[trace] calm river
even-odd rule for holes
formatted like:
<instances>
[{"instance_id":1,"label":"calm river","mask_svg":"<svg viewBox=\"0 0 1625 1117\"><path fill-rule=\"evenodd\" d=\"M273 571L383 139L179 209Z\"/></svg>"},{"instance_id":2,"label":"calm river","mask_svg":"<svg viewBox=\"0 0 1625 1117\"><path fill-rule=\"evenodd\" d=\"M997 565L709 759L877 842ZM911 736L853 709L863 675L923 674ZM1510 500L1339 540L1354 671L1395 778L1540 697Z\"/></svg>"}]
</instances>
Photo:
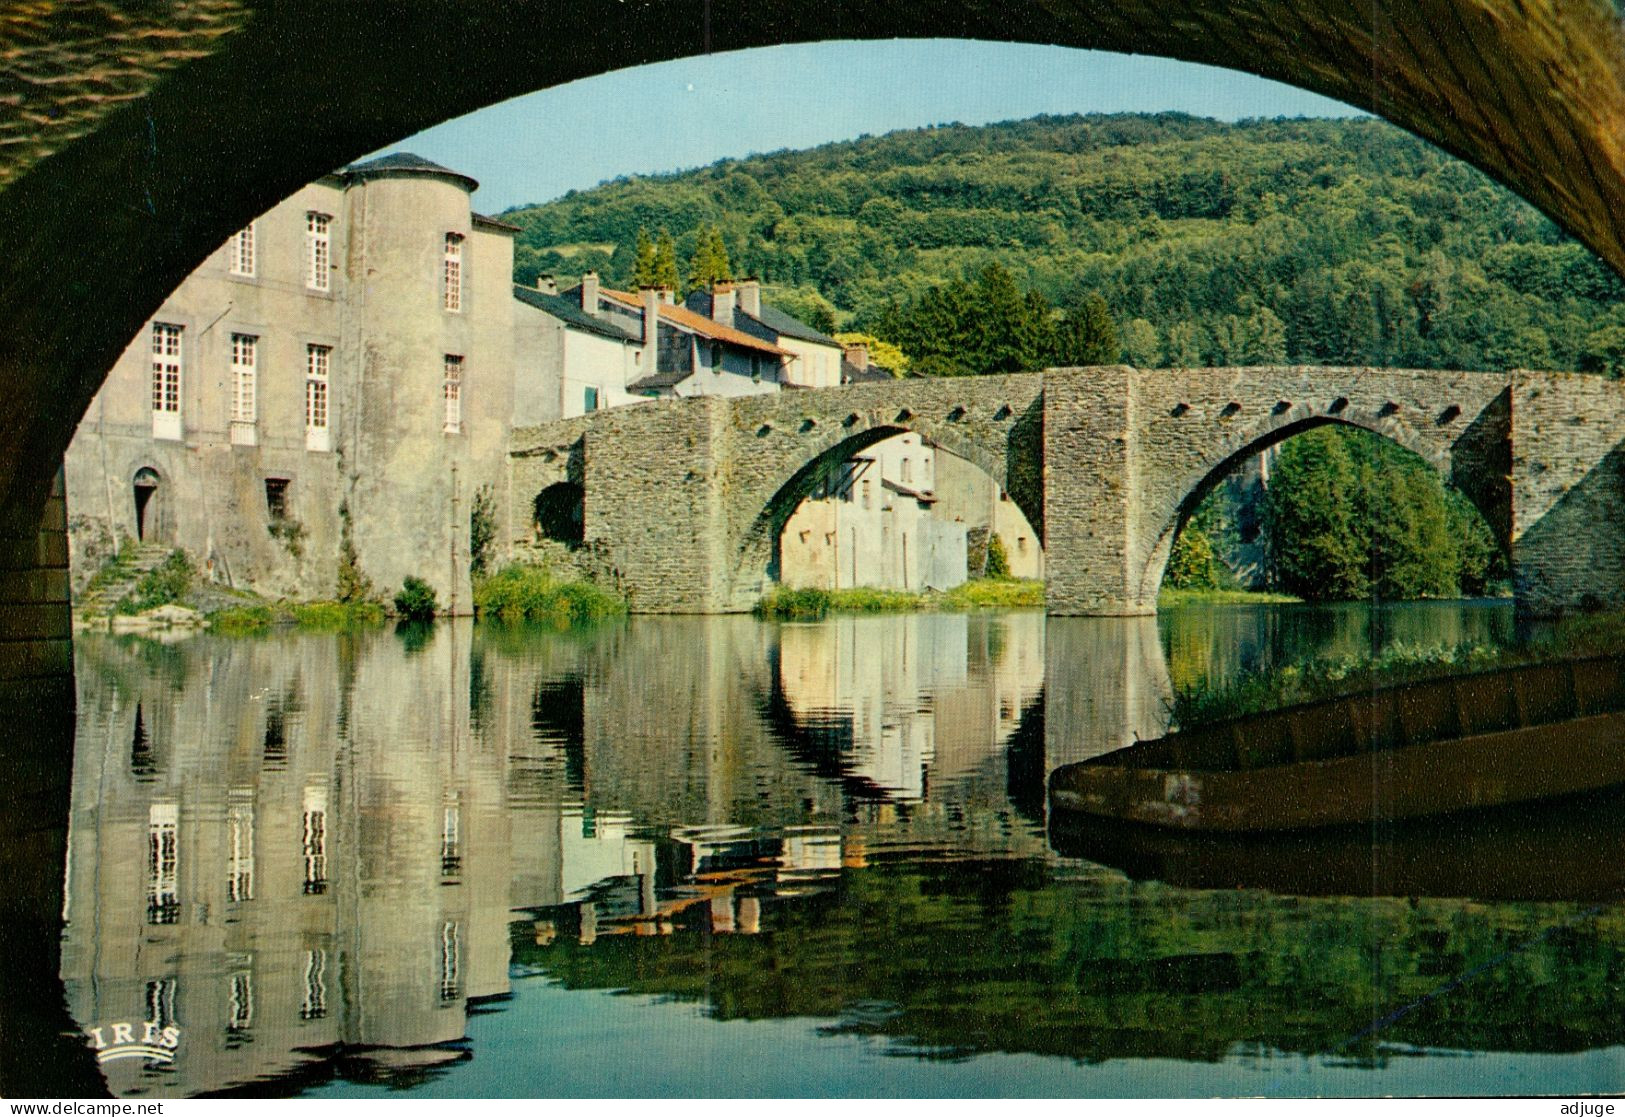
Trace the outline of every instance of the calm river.
<instances>
[{"instance_id":1,"label":"calm river","mask_svg":"<svg viewBox=\"0 0 1625 1117\"><path fill-rule=\"evenodd\" d=\"M1037 613L844 617L805 625L727 618L637 618L581 634L445 623L425 632L189 639L172 645L82 635L77 641L79 703L61 977L72 1018L103 1045L101 1069L115 1095L263 1094L468 1096L1385 1094L1616 1091L1625 1086L1625 843L1617 797L1392 833L1292 842L1141 846L1046 819L1047 770L1162 731L1173 686L1254 666L1405 643L1511 640L1512 616L1504 605L1430 604L1392 608L1190 607L1150 620L1045 619Z\"/></svg>"}]
</instances>

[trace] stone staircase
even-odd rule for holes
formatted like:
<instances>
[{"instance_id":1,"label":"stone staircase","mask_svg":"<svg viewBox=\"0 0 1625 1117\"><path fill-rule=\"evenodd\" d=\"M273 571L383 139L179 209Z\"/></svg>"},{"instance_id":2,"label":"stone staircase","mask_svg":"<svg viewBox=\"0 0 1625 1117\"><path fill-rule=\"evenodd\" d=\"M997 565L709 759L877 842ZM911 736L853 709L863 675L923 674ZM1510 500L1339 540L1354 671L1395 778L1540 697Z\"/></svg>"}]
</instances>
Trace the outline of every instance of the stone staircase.
<instances>
[{"instance_id":1,"label":"stone staircase","mask_svg":"<svg viewBox=\"0 0 1625 1117\"><path fill-rule=\"evenodd\" d=\"M107 579L93 580L92 587L75 596L73 602L73 613L82 616L105 616L111 614L119 601L131 592L144 576L163 562L172 550L171 546L160 544L138 544L133 550L127 553L116 574Z\"/></svg>"}]
</instances>

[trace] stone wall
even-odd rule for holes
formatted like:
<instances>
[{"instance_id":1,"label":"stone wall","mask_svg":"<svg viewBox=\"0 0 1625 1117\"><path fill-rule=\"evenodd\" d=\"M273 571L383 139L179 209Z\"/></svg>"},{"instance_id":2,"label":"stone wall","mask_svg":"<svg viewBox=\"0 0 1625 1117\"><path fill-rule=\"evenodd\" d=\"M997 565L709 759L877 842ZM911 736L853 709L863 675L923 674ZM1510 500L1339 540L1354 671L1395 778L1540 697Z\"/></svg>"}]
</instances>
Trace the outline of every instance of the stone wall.
<instances>
[{"instance_id":1,"label":"stone wall","mask_svg":"<svg viewBox=\"0 0 1625 1117\"><path fill-rule=\"evenodd\" d=\"M72 663L67 517L64 482L59 470L38 525L0 534L0 683L43 687L52 682L71 683ZM25 710L17 713L25 719L29 716Z\"/></svg>"},{"instance_id":2,"label":"stone wall","mask_svg":"<svg viewBox=\"0 0 1625 1117\"><path fill-rule=\"evenodd\" d=\"M1153 610L1171 546L1178 531L1203 496L1231 467L1262 449L1313 427L1336 423L1372 430L1417 453L1448 478L1457 472L1482 474L1511 436L1503 411L1495 407L1508 388L1506 376L1477 373L1310 367L1136 371L1129 377L1134 406L1131 471L1134 478L1134 510L1128 559L1132 598L1142 609ZM1495 485L1484 485L1466 494L1487 503L1481 509L1492 524L1505 514Z\"/></svg>"},{"instance_id":3,"label":"stone wall","mask_svg":"<svg viewBox=\"0 0 1625 1117\"><path fill-rule=\"evenodd\" d=\"M1519 373L1511 388L1513 521L1512 540L1515 592L1521 606L1538 615L1576 608L1625 608L1625 385L1591 376Z\"/></svg>"},{"instance_id":4,"label":"stone wall","mask_svg":"<svg viewBox=\"0 0 1625 1117\"><path fill-rule=\"evenodd\" d=\"M597 568L613 572L639 612L720 612L748 610L770 584L779 532L812 486L820 464L850 456L900 431L914 431L1000 480L1032 524L1043 525L1048 611L1055 616L1152 614L1172 543L1195 506L1228 470L1260 450L1314 427L1339 423L1376 432L1419 454L1472 499L1513 557L1519 600L1536 613L1625 602L1625 387L1590 376L1522 373L1511 387L1507 375L1352 368L1138 370L1119 366L957 380L910 380L735 400L703 399L645 404L519 432L512 457L511 539L528 539L530 500L549 484L568 479L585 485L586 540Z\"/></svg>"}]
</instances>

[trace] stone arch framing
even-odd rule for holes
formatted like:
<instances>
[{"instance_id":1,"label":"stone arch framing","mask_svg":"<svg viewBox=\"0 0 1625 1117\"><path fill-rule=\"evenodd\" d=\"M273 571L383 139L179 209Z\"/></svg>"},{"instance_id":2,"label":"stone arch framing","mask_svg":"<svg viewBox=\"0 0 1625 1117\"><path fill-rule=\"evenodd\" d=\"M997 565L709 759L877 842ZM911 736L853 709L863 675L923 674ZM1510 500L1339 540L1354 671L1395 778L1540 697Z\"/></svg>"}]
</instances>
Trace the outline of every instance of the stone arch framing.
<instances>
[{"instance_id":1,"label":"stone arch framing","mask_svg":"<svg viewBox=\"0 0 1625 1117\"><path fill-rule=\"evenodd\" d=\"M750 398L733 404L726 456L730 465L722 479L728 540L725 550L729 576L725 592L729 608L748 609L763 592L785 522L811 490L819 469L897 434L911 432L980 469L1004 489L1043 538L1042 373L939 380L904 380L891 385L869 385Z\"/></svg>"},{"instance_id":2,"label":"stone arch framing","mask_svg":"<svg viewBox=\"0 0 1625 1117\"><path fill-rule=\"evenodd\" d=\"M1136 373L1134 384L1140 431L1138 472L1138 528L1130 556L1130 570L1139 572L1134 589L1140 602L1154 606L1174 540L1204 496L1244 458L1301 433L1330 424L1369 430L1415 453L1461 490L1485 518L1499 546L1510 554L1512 516L1510 378L1492 374L1385 371L1362 369L1215 369Z\"/></svg>"},{"instance_id":3,"label":"stone arch framing","mask_svg":"<svg viewBox=\"0 0 1625 1117\"><path fill-rule=\"evenodd\" d=\"M1371 5L1280 0L1123 0L1108 11L1082 0L1028 7L986 2L831 7L825 0L604 0L563 6L543 0L490 4L333 5L325 0L224 0L198 14L180 0L162 0L135 10L37 16L0 10L0 27L16 32L11 61L26 76L0 161L0 288L9 294L10 329L0 339L0 375L17 387L0 426L0 528L34 532L57 463L89 401L119 352L164 296L234 231L309 180L427 126L514 96L618 68L697 54L834 38L952 37L1049 44L1157 55L1245 70L1319 92L1381 114L1505 181L1619 269L1625 267L1625 147L1625 35L1613 6L1594 0L1383 0Z\"/></svg>"}]
</instances>

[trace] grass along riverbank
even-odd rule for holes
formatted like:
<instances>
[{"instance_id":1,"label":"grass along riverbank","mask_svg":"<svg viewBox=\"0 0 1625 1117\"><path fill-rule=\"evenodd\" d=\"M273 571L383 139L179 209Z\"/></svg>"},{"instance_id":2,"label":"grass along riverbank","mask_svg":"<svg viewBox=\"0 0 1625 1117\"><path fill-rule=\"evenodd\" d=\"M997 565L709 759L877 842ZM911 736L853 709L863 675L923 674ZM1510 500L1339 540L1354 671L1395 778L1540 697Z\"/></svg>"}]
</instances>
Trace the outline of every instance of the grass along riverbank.
<instances>
[{"instance_id":1,"label":"grass along riverbank","mask_svg":"<svg viewBox=\"0 0 1625 1117\"><path fill-rule=\"evenodd\" d=\"M512 565L481 581L473 588L476 616L510 622L524 621L539 622L561 628L625 614L627 605L617 596L587 582L559 579L540 567ZM380 625L392 615L381 602L370 600L353 602L323 601L302 603L282 602L258 602L211 612L207 618L210 630L227 635L247 635L291 627L309 631L343 631Z\"/></svg>"},{"instance_id":2,"label":"grass along riverbank","mask_svg":"<svg viewBox=\"0 0 1625 1117\"><path fill-rule=\"evenodd\" d=\"M877 613L923 611L968 611L987 608L1011 609L1043 607L1044 601L1044 582L1006 579L978 579L946 591L933 590L920 592L866 588L838 590L776 588L763 597L754 611L763 618L786 620L814 620L833 613Z\"/></svg>"},{"instance_id":3,"label":"grass along riverbank","mask_svg":"<svg viewBox=\"0 0 1625 1117\"><path fill-rule=\"evenodd\" d=\"M595 622L624 615L628 606L621 597L590 582L558 578L544 567L512 564L478 582L474 589L474 603L477 616L509 622L527 621L548 624L560 628Z\"/></svg>"},{"instance_id":4,"label":"grass along riverbank","mask_svg":"<svg viewBox=\"0 0 1625 1117\"><path fill-rule=\"evenodd\" d=\"M1524 647L1505 647L1476 643L1431 646L1394 644L1373 657L1308 660L1261 672L1250 673L1220 685L1201 682L1175 692L1171 713L1174 729L1184 729L1314 701L1355 695L1381 687L1528 664L1625 653L1625 611L1578 616L1558 623L1549 635Z\"/></svg>"},{"instance_id":5,"label":"grass along riverbank","mask_svg":"<svg viewBox=\"0 0 1625 1117\"><path fill-rule=\"evenodd\" d=\"M1193 605L1278 604L1301 603L1303 599L1288 594L1238 589L1178 589L1165 587L1158 593L1158 607Z\"/></svg>"},{"instance_id":6,"label":"grass along riverbank","mask_svg":"<svg viewBox=\"0 0 1625 1117\"><path fill-rule=\"evenodd\" d=\"M373 601L355 602L320 601L303 603L277 602L255 604L214 611L206 616L211 631L227 635L252 634L282 627L292 627L313 631L343 631L382 624L387 617L383 605Z\"/></svg>"}]
</instances>

